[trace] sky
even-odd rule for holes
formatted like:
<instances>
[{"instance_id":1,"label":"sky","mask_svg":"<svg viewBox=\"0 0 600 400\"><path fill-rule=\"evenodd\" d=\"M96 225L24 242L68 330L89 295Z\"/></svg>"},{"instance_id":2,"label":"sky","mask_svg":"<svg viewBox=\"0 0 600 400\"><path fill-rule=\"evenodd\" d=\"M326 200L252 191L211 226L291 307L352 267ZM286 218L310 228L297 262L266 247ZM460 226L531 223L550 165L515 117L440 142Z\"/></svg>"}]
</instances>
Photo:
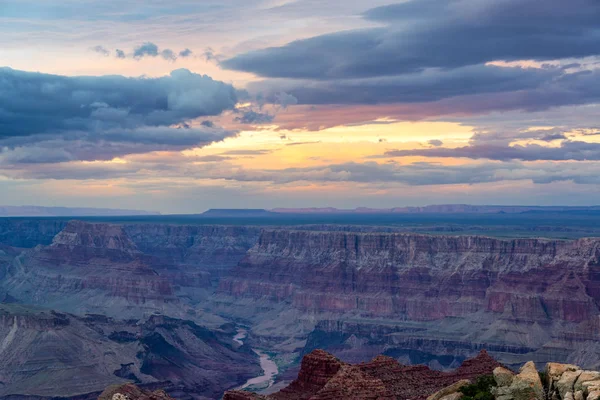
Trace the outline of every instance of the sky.
<instances>
[{"instance_id":1,"label":"sky","mask_svg":"<svg viewBox=\"0 0 600 400\"><path fill-rule=\"evenodd\" d=\"M213 208L336 207L385 207L452 203L526 205L600 205L600 3L596 0L397 0L171 0L0 0L0 205L108 207L151 210L166 213L194 213Z\"/></svg>"}]
</instances>

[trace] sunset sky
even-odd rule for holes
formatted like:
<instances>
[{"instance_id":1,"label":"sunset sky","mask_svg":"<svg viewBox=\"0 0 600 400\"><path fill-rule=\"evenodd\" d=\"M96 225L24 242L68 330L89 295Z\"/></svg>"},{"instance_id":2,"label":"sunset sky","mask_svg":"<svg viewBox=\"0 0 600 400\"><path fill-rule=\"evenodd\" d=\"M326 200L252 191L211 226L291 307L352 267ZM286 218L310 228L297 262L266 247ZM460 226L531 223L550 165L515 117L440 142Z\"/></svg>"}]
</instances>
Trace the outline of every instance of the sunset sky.
<instances>
[{"instance_id":1,"label":"sunset sky","mask_svg":"<svg viewBox=\"0 0 600 400\"><path fill-rule=\"evenodd\" d=\"M331 207L384 207L448 203L548 205L600 205L600 4L599 0L413 0L394 3L378 0L145 0L0 0L0 205L80 206L146 209L168 213L191 213L213 208Z\"/></svg>"}]
</instances>

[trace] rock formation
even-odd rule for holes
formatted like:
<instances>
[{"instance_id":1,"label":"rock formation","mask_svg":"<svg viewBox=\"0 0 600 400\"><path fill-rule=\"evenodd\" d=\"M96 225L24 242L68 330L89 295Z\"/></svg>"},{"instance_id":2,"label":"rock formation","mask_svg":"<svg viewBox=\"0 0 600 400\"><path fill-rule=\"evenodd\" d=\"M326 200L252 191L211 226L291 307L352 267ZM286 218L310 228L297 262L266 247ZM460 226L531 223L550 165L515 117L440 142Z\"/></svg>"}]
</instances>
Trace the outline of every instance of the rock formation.
<instances>
[{"instance_id":1,"label":"rock formation","mask_svg":"<svg viewBox=\"0 0 600 400\"><path fill-rule=\"evenodd\" d=\"M596 371L585 370L575 365L570 364L548 363L545 369L546 380L545 384L547 391L547 398L553 400L595 400L600 398L600 372Z\"/></svg>"},{"instance_id":2,"label":"rock formation","mask_svg":"<svg viewBox=\"0 0 600 400\"><path fill-rule=\"evenodd\" d=\"M364 400L426 399L431 394L458 381L463 383L478 376L491 374L495 367L501 366L484 351L475 358L454 371L450 372L435 371L423 366L403 366L390 357L379 356L369 362L352 365L343 362L325 351L315 350L303 358L298 378L285 388L278 392L267 396L263 396L240 391L225 392L224 400L248 400L252 399L279 400L326 400L341 399ZM441 399L444 394L435 400Z\"/></svg>"},{"instance_id":3,"label":"rock formation","mask_svg":"<svg viewBox=\"0 0 600 400\"><path fill-rule=\"evenodd\" d=\"M494 369L494 375L497 385L493 390L496 399L501 400L545 400L545 395L544 388L538 372L534 363L531 360L521 367L518 375L511 376L511 372L501 367Z\"/></svg>"}]
</instances>

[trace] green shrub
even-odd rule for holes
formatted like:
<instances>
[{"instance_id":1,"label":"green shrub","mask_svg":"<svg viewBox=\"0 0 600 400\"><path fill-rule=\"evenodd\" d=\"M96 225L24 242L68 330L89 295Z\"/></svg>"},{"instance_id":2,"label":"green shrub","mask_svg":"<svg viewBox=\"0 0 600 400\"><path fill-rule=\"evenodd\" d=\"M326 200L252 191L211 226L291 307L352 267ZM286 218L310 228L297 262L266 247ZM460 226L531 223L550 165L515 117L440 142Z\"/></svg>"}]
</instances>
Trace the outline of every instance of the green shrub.
<instances>
[{"instance_id":1,"label":"green shrub","mask_svg":"<svg viewBox=\"0 0 600 400\"><path fill-rule=\"evenodd\" d=\"M477 378L474 384L467 385L461 388L460 392L464 394L462 400L494 400L494 396L491 392L492 387L496 386L496 383L492 375L487 375Z\"/></svg>"}]
</instances>

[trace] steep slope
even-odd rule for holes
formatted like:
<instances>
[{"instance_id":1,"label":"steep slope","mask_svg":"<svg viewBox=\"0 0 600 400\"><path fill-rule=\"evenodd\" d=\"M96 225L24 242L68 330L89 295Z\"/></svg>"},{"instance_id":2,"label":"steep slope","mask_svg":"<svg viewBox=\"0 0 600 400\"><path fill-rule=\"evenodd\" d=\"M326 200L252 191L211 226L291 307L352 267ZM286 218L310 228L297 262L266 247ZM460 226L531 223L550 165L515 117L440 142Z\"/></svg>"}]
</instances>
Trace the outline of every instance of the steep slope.
<instances>
[{"instance_id":1,"label":"steep slope","mask_svg":"<svg viewBox=\"0 0 600 400\"><path fill-rule=\"evenodd\" d=\"M206 329L192 322L153 315L148 321L121 320L91 315L83 317L17 305L0 305L0 379L0 397L23 395L47 397L67 397L99 392L108 386L132 381L143 385L156 384L175 394L211 398L218 397L225 390L239 385L249 378L261 372L256 355L248 348L239 346L232 341L232 332Z\"/></svg>"},{"instance_id":2,"label":"steep slope","mask_svg":"<svg viewBox=\"0 0 600 400\"><path fill-rule=\"evenodd\" d=\"M237 391L230 391L225 394L224 400L245 400L249 399L278 400L308 400L343 399L369 400L422 399L451 384L462 379L473 379L479 376L492 374L495 368L502 366L484 351L454 371L448 372L435 371L423 366L406 366L389 357L379 356L369 362L353 365L345 363L322 350L315 350L303 358L298 377L288 386L276 393L266 396L255 395Z\"/></svg>"},{"instance_id":3,"label":"steep slope","mask_svg":"<svg viewBox=\"0 0 600 400\"><path fill-rule=\"evenodd\" d=\"M429 236L425 235L267 230L229 277L221 281L220 291L239 304L250 299L272 309L290 308L296 310L295 318L314 323L305 352L318 347L328 348L345 359L362 360L382 352L410 362L434 362L450 368L485 346L504 362L518 364L535 352L537 361L577 359L581 365L592 366L598 362L597 330L600 299L600 239L581 239L573 242L536 239L506 240L473 236ZM246 315L256 321L255 333L268 337L290 336L285 314L279 321Z\"/></svg>"}]
</instances>

